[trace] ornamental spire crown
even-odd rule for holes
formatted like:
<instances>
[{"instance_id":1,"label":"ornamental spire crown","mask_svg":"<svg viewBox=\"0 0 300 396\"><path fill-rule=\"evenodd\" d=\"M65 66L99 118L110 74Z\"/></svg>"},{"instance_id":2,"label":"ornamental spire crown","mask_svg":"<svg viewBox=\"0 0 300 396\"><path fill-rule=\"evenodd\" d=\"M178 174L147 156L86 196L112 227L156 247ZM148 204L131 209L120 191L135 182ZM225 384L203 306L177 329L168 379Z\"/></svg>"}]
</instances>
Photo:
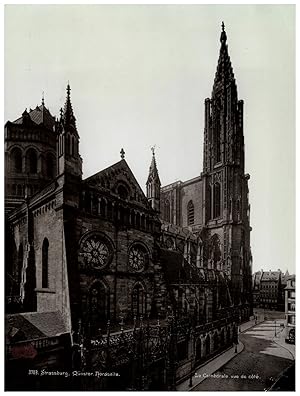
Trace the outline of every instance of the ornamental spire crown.
<instances>
[{"instance_id":1,"label":"ornamental spire crown","mask_svg":"<svg viewBox=\"0 0 300 396\"><path fill-rule=\"evenodd\" d=\"M222 29L220 39L221 45L220 49L218 62L214 82L213 88L213 92L217 92L223 88L223 89L231 82L235 83L235 79L228 50L227 39L227 34L226 34L224 22L222 22Z\"/></svg>"},{"instance_id":2,"label":"ornamental spire crown","mask_svg":"<svg viewBox=\"0 0 300 396\"><path fill-rule=\"evenodd\" d=\"M67 91L67 95L64 107L63 112L61 112L61 119L63 124L65 128L70 128L74 130L75 131L77 131L76 124L76 119L74 115L72 106L71 102L70 93L71 89L69 83L68 83L66 91Z\"/></svg>"},{"instance_id":3,"label":"ornamental spire crown","mask_svg":"<svg viewBox=\"0 0 300 396\"><path fill-rule=\"evenodd\" d=\"M149 173L148 177L147 184L153 181L158 181L160 185L160 181L159 177L158 172L155 155L155 147L154 145L151 149L152 153L152 157L151 164L149 169Z\"/></svg>"}]
</instances>

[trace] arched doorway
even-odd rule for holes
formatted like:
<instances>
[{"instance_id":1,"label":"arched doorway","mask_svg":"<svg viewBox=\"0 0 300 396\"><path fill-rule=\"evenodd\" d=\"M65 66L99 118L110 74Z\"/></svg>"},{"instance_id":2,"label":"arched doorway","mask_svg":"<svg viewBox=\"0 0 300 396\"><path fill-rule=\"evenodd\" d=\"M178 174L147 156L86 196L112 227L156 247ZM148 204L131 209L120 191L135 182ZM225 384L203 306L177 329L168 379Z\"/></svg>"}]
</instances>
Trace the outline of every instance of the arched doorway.
<instances>
[{"instance_id":1,"label":"arched doorway","mask_svg":"<svg viewBox=\"0 0 300 396\"><path fill-rule=\"evenodd\" d=\"M107 287L101 281L97 281L90 287L89 294L89 317L91 332L94 334L98 332L99 328L103 329L109 317L109 291Z\"/></svg>"}]
</instances>

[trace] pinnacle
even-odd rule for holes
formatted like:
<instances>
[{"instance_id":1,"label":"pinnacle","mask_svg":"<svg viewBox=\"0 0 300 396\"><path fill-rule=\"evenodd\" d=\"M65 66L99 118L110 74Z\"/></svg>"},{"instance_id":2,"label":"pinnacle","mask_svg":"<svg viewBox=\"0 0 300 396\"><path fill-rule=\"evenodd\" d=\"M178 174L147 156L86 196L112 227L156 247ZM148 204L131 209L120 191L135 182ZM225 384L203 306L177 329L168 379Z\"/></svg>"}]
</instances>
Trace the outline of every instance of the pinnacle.
<instances>
[{"instance_id":1,"label":"pinnacle","mask_svg":"<svg viewBox=\"0 0 300 396\"><path fill-rule=\"evenodd\" d=\"M62 116L63 122L65 126L70 126L76 129L76 119L74 115L72 106L71 102L70 93L71 89L69 84L68 82L66 92L67 90L67 95Z\"/></svg>"}]
</instances>

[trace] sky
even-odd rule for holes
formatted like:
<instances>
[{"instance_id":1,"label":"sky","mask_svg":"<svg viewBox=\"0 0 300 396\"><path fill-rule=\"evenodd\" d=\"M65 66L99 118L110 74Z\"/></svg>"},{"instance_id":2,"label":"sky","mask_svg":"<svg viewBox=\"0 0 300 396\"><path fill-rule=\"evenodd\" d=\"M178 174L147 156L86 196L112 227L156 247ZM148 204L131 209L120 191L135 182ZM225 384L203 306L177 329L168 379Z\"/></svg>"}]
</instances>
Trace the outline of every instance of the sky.
<instances>
[{"instance_id":1,"label":"sky","mask_svg":"<svg viewBox=\"0 0 300 396\"><path fill-rule=\"evenodd\" d=\"M80 151L83 158L84 178L120 160L120 149L125 148L125 158L144 191L151 159L151 147L156 144L156 157L162 186L178 180L185 181L201 174L203 157L204 101L211 94L220 46L221 21L225 23L229 51L237 83L239 98L244 100L245 172L250 174L249 187L249 198L251 206L251 243L253 258L253 271L270 269L295 272L295 7L291 5L122 5L57 5L6 5L5 13L4 67L5 71L4 119L13 121L19 117L25 109L41 104L43 91L46 105L53 115L59 116L59 108L64 106L67 82L71 84L71 98L80 136Z\"/></svg>"}]
</instances>

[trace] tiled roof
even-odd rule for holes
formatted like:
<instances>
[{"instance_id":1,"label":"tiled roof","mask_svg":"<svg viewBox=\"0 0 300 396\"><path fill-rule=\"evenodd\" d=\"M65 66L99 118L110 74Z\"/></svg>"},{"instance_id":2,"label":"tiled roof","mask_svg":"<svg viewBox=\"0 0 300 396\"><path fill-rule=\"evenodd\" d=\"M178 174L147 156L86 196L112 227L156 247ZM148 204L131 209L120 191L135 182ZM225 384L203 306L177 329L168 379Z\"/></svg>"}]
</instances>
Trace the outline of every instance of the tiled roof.
<instances>
[{"instance_id":1,"label":"tiled roof","mask_svg":"<svg viewBox=\"0 0 300 396\"><path fill-rule=\"evenodd\" d=\"M280 279L280 276L281 272L277 271L266 271L268 272L263 272L262 279L260 280L265 281L271 281L269 280L275 281Z\"/></svg>"},{"instance_id":2,"label":"tiled roof","mask_svg":"<svg viewBox=\"0 0 300 396\"><path fill-rule=\"evenodd\" d=\"M47 337L54 337L68 332L66 327L64 324L63 319L60 312L45 312L41 313L35 312L30 313L24 313L8 315L6 317L6 335L8 339L12 338L16 334L19 332L22 333L22 340L29 340Z\"/></svg>"},{"instance_id":3,"label":"tiled roof","mask_svg":"<svg viewBox=\"0 0 300 396\"><path fill-rule=\"evenodd\" d=\"M52 131L55 124L55 117L53 117L48 109L42 104L43 105L38 106L34 109L29 111L28 114L32 122L33 122L37 125L42 125L46 128ZM23 124L24 119L22 118L24 117L20 117L12 123L16 124Z\"/></svg>"}]
</instances>

